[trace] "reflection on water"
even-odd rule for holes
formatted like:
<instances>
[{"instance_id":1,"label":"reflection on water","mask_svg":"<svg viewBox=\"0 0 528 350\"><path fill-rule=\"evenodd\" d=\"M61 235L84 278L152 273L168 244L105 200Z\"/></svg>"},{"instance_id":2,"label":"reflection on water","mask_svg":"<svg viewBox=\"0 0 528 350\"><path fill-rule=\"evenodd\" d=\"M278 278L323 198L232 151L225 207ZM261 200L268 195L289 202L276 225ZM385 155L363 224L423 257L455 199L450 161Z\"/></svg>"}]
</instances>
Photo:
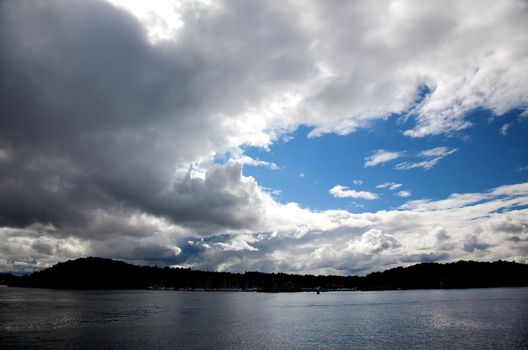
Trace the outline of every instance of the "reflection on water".
<instances>
[{"instance_id":1,"label":"reflection on water","mask_svg":"<svg viewBox=\"0 0 528 350\"><path fill-rule=\"evenodd\" d=\"M333 349L338 348L379 349L418 348L443 349L528 349L528 288L413 291L308 293L281 294L202 292L140 291L73 291L34 289L0 288L0 348L79 349L121 348L144 349L158 348L219 349Z\"/></svg>"}]
</instances>

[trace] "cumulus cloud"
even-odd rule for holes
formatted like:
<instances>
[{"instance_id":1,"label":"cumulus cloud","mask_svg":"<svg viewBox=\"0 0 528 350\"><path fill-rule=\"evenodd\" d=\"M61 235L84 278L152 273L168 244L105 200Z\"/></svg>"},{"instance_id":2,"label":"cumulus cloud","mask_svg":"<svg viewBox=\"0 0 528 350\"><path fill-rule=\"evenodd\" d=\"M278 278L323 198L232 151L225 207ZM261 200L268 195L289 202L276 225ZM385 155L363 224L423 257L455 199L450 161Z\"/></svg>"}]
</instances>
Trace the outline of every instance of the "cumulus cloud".
<instances>
[{"instance_id":1,"label":"cumulus cloud","mask_svg":"<svg viewBox=\"0 0 528 350\"><path fill-rule=\"evenodd\" d=\"M360 199L373 200L378 198L378 195L374 193L366 191L357 191L349 188L345 186L337 185L328 190L330 194L337 198L356 198Z\"/></svg>"},{"instance_id":2,"label":"cumulus cloud","mask_svg":"<svg viewBox=\"0 0 528 350\"><path fill-rule=\"evenodd\" d=\"M348 273L397 264L401 256L415 256L417 251L443 259L473 257L484 252L491 258L526 257L526 230L515 231L516 243L507 227L526 227L526 211L514 207L527 200L524 185L497 188L490 193L462 195L441 201L414 201L397 210L358 214L341 211L312 212L294 203L278 204L253 178L243 175L243 165L279 167L273 163L247 157L240 150L247 146L266 148L303 124L311 128L311 138L327 133L348 134L377 120L403 114L416 122L405 134L415 138L469 128L465 113L479 107L499 115L513 108L525 108L528 96L523 78L527 70L527 5L522 1L445 3L404 1L359 3L351 2L338 6L319 1L279 4L269 1L181 2L171 8L155 8L148 17L127 2L118 2L130 12L102 1L59 0L41 1L0 1L0 93L3 111L0 120L0 269L26 271L64 259L86 255L100 255L138 262L178 264L215 269L249 269ZM365 166L374 166L400 157L400 152L387 151L365 158ZM421 161L403 167L430 168L446 155L430 150ZM333 192L346 197L372 199L378 195L337 185ZM444 227L449 237L442 247L454 247L444 251L428 233L431 227ZM238 158L221 165L214 163L215 157L240 152ZM507 214L512 225L498 224ZM157 18L169 13L172 19Z\"/></svg>"},{"instance_id":3,"label":"cumulus cloud","mask_svg":"<svg viewBox=\"0 0 528 350\"><path fill-rule=\"evenodd\" d=\"M497 187L485 193L470 193L436 201L421 202L413 201L397 210L355 214L344 211L311 212L297 207L282 208L281 229L269 232L264 229L260 232L251 234L251 247L245 251L225 251L226 246L215 244L223 241L228 247L236 242L236 235L224 235L205 238L199 244L202 249L198 255L194 255L192 261L201 268L211 268L220 266L224 269L243 271L248 268L269 271L282 271L343 274L360 273L411 263L438 261L442 262L463 259L487 260L504 259L525 262L528 248L528 223L526 206L528 202L528 188L526 184ZM269 215L267 222L276 228L276 224L272 224L277 218Z\"/></svg>"},{"instance_id":4,"label":"cumulus cloud","mask_svg":"<svg viewBox=\"0 0 528 350\"><path fill-rule=\"evenodd\" d=\"M130 236L112 235L94 240L91 235L61 238L55 227L38 225L22 229L1 229L1 265L30 268L37 260L41 267L60 258L91 254L118 256L126 260L160 262L205 269L239 271L251 270L346 274L367 272L409 263L463 259L491 260L504 259L526 262L528 250L528 184L518 184L495 188L487 192L454 195L439 201L411 201L397 210L355 214L340 210L310 211L292 203L283 205L268 199L263 201L259 209L262 219L254 229L243 232L234 231L197 237L189 230L172 224L167 220L137 214L133 220L130 215L117 215L113 213L98 213L91 222L97 222L97 227L87 226L87 230L99 231L104 226L109 234L121 229Z\"/></svg>"},{"instance_id":5,"label":"cumulus cloud","mask_svg":"<svg viewBox=\"0 0 528 350\"><path fill-rule=\"evenodd\" d=\"M411 192L406 190L403 190L399 191L393 194L396 196L404 198L409 197L411 196Z\"/></svg>"},{"instance_id":6,"label":"cumulus cloud","mask_svg":"<svg viewBox=\"0 0 528 350\"><path fill-rule=\"evenodd\" d=\"M354 250L360 253L372 254L400 247L401 245L395 237L389 234L384 234L381 230L377 229L372 229L362 234L358 240L352 243Z\"/></svg>"},{"instance_id":7,"label":"cumulus cloud","mask_svg":"<svg viewBox=\"0 0 528 350\"><path fill-rule=\"evenodd\" d=\"M526 106L527 96L522 77L526 70L527 39L525 35L527 5L521 1L489 2L467 1L463 3L454 1L441 5L432 1L422 2L418 7L414 2L401 0L388 4L376 0L366 5L353 2L338 6L312 1L284 4L276 16L296 17L288 25L299 30L307 40L304 46L293 46L282 51L289 55L293 49L302 49L307 63L314 67L314 74L295 81L287 91L299 102L295 106L298 117L290 117L287 122L302 123L315 127L310 135L315 136L330 132L345 134L369 125L373 120L387 118L392 114L404 113L416 119L416 126L405 132L410 137L420 137L461 130L472 125L465 118L465 113L479 107L486 108L499 115L513 108ZM234 1L205 5L199 2L192 2L192 10L185 6L186 2L176 2L172 7L154 2L150 6L122 0L110 0L128 9L141 20L151 39L183 40L188 30L201 23L188 17L225 16L231 9L235 9L231 24L242 25L236 16L256 9L265 14L278 10L268 4L244 4ZM258 17L251 23L256 26L266 26L265 17ZM222 35L231 33L222 28L213 27ZM350 24L342 27L333 26L336 21ZM269 44L270 40L263 40L262 45Z\"/></svg>"},{"instance_id":8,"label":"cumulus cloud","mask_svg":"<svg viewBox=\"0 0 528 350\"><path fill-rule=\"evenodd\" d=\"M305 11L319 31L329 35L317 46L329 77L325 86L315 98L320 111L323 107L335 113L333 125L317 127L322 132L328 130L345 132L364 125L377 116L406 111L415 116L417 123L415 127L406 131L406 136L417 137L455 131L469 127L471 123L464 118L464 113L478 107L484 107L499 115L516 106L526 106L527 95L521 78L526 71L526 37L524 33L527 23L526 15L527 5L521 1L494 3L453 2L443 3L426 2L419 6L409 1L396 1L385 7L376 2L366 7L357 3L350 3L345 6L335 6L317 3L317 16L313 16L310 10ZM325 25L330 17L335 22L350 23L332 31ZM425 90L429 92L422 101L416 102L416 93ZM324 55L330 51L338 54L328 61ZM345 53L340 43L345 42L350 50ZM349 96L355 96L351 104ZM362 67L360 72L354 67Z\"/></svg>"},{"instance_id":9,"label":"cumulus cloud","mask_svg":"<svg viewBox=\"0 0 528 350\"><path fill-rule=\"evenodd\" d=\"M375 151L364 159L365 163L364 164L365 167L372 167L381 164L385 163L398 158L401 157L403 152L387 151L381 149Z\"/></svg>"}]
</instances>

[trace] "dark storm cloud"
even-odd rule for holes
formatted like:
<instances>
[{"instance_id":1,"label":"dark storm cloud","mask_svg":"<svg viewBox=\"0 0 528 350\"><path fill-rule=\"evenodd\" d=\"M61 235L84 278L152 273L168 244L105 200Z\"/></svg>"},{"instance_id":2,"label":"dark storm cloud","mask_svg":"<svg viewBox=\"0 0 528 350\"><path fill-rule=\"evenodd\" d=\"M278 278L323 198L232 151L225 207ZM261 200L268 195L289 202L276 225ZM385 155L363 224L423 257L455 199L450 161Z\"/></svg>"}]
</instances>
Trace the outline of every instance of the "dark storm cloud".
<instances>
[{"instance_id":1,"label":"dark storm cloud","mask_svg":"<svg viewBox=\"0 0 528 350\"><path fill-rule=\"evenodd\" d=\"M140 24L128 14L101 1L4 1L0 14L0 95L4 104L0 123L0 146L11 154L0 170L1 195L0 224L23 227L37 222L59 225L85 223L87 209L126 206L165 216L177 222L201 226L235 228L250 225L257 218L249 211L256 200L242 189L240 167L230 166L209 170L206 179L175 178L175 169L198 159L206 160L213 152L237 146L245 140L231 141L237 130L224 130L225 124L216 114L234 115L246 106L258 104L263 96L283 83L308 73L310 69L302 54L306 42L293 28L280 8L251 2L243 2L229 10L190 20L178 43L150 44Z\"/></svg>"},{"instance_id":2,"label":"dark storm cloud","mask_svg":"<svg viewBox=\"0 0 528 350\"><path fill-rule=\"evenodd\" d=\"M271 139L262 131L270 126L244 114L268 95L315 71L305 54L308 42L280 6L256 2L227 3L224 10L203 10L199 17L193 8L186 10L186 27L177 42L149 43L141 24L128 13L102 1L42 1L4 1L0 3L0 94L2 101L0 124L0 234L0 266L44 266L58 259L90 254L150 263L169 263L177 261L182 235L207 235L218 231L247 229L259 224L263 197L255 181L242 177L241 164L229 163L204 169L198 177L186 170L190 163L208 161L213 154L236 148L243 144L267 145Z\"/></svg>"},{"instance_id":3,"label":"dark storm cloud","mask_svg":"<svg viewBox=\"0 0 528 350\"><path fill-rule=\"evenodd\" d=\"M204 229L208 231L229 228L233 229L250 227L259 221L259 212L254 210L261 206L260 192L254 181L243 183L241 165L232 163L221 166L214 166L206 172L205 178L193 178L189 173L165 191L155 196L141 188L126 185L126 181L120 181L104 184L106 191L121 199L124 203L134 207L138 207L150 213L170 218L174 222L191 226L199 232Z\"/></svg>"},{"instance_id":4,"label":"dark storm cloud","mask_svg":"<svg viewBox=\"0 0 528 350\"><path fill-rule=\"evenodd\" d=\"M489 248L494 246L480 241L479 240L476 236L471 236L467 238L467 239L464 243L464 250L467 252L476 252L485 251L489 249Z\"/></svg>"},{"instance_id":5,"label":"dark storm cloud","mask_svg":"<svg viewBox=\"0 0 528 350\"><path fill-rule=\"evenodd\" d=\"M61 156L48 152L40 153L39 149L31 150L23 146L16 152L12 152L11 159L0 166L0 224L9 226L22 227L36 223L52 223L56 225L75 224L81 225L86 222L84 210L95 202L105 205L105 198L84 174L80 174L76 168Z\"/></svg>"}]
</instances>

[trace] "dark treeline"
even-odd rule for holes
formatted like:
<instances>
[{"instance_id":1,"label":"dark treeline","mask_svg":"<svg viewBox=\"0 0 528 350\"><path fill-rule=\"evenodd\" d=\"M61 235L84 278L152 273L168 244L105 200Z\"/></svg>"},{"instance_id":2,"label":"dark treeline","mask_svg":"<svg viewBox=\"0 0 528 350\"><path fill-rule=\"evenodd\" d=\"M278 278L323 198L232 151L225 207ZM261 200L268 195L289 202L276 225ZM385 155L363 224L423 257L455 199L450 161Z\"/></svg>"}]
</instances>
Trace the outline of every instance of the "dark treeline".
<instances>
[{"instance_id":1,"label":"dark treeline","mask_svg":"<svg viewBox=\"0 0 528 350\"><path fill-rule=\"evenodd\" d=\"M484 262L462 261L447 264L425 263L404 268L400 267L380 272L372 273L364 277L354 276L323 276L252 272L238 273L195 271L197 270L164 267L138 266L115 260L89 257L56 264L52 267L29 275L15 278L11 275L6 281L9 286L77 289L152 289L209 290L252 290L276 292L281 291L326 290L373 290L406 289L462 288L521 286L528 286L528 265L501 261L489 263Z\"/></svg>"},{"instance_id":2,"label":"dark treeline","mask_svg":"<svg viewBox=\"0 0 528 350\"><path fill-rule=\"evenodd\" d=\"M0 273L0 284L7 285L5 284L9 284L13 281L17 280L18 278L17 276L10 273Z\"/></svg>"}]
</instances>

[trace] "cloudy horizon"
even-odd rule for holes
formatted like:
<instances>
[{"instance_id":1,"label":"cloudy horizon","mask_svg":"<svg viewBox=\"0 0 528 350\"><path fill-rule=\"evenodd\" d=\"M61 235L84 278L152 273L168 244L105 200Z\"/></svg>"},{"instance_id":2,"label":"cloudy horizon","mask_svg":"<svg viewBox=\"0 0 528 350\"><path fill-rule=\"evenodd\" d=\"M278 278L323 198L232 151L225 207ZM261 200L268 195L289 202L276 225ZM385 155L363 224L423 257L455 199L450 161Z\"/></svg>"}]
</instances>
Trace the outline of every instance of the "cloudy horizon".
<instances>
[{"instance_id":1,"label":"cloudy horizon","mask_svg":"<svg viewBox=\"0 0 528 350\"><path fill-rule=\"evenodd\" d=\"M528 4L524 1L405 1L339 2L162 0L158 1L94 0L8 1L0 1L0 93L3 109L0 118L0 271L28 272L82 256L101 256L141 264L177 266L216 271L250 271L328 274L361 274L414 263L465 260L492 261L500 259L528 263L528 60Z\"/></svg>"}]
</instances>

